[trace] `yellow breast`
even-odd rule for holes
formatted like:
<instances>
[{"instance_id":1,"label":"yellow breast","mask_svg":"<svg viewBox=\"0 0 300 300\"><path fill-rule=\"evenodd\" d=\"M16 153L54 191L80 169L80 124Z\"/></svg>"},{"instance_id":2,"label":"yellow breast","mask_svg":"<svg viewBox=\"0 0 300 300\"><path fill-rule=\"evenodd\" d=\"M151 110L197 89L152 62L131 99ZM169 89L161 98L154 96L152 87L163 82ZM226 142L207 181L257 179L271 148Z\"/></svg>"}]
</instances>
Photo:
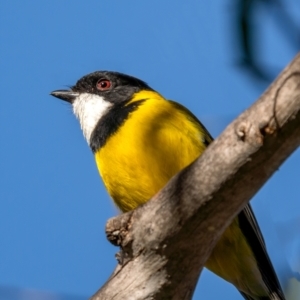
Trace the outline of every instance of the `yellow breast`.
<instances>
[{"instance_id":1,"label":"yellow breast","mask_svg":"<svg viewBox=\"0 0 300 300\"><path fill-rule=\"evenodd\" d=\"M100 148L95 154L96 162L102 178L109 193L119 208L124 212L134 209L139 205L147 201L159 191L170 179L174 175L193 161L204 151L205 147L202 136L204 133L199 124L193 121L191 116L187 115L186 111L180 109L172 102L168 101L161 97L157 92L145 91L137 94L131 102L146 99L135 111L131 113L126 121L120 126L119 130L108 139L104 147Z\"/></svg>"},{"instance_id":2,"label":"yellow breast","mask_svg":"<svg viewBox=\"0 0 300 300\"><path fill-rule=\"evenodd\" d=\"M119 208L124 212L128 211L147 201L153 196L177 173L196 159L205 150L207 142L211 142L211 137L191 113L177 104L166 100L156 93L148 91L138 93L131 102L146 99L137 109L131 113L127 119L114 134L109 137L104 146L95 152L95 158L100 174L109 193ZM265 295L264 286L252 252L239 226L237 217L224 233L207 262L206 266L220 276L236 285L240 290L250 294Z\"/></svg>"}]
</instances>

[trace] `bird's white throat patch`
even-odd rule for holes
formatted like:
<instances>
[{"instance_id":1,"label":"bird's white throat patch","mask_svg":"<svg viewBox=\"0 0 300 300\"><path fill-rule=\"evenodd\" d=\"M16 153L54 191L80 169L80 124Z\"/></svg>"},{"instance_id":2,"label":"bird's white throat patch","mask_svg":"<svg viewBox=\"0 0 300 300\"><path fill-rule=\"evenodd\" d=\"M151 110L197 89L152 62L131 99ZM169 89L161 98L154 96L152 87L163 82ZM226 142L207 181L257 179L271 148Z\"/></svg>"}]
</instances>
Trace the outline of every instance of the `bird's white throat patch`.
<instances>
[{"instance_id":1,"label":"bird's white throat patch","mask_svg":"<svg viewBox=\"0 0 300 300\"><path fill-rule=\"evenodd\" d=\"M73 111L79 121L84 135L89 145L90 144L91 135L97 124L103 115L105 115L108 110L112 105L112 103L105 101L103 97L94 94L86 93L81 93L75 100L73 103Z\"/></svg>"}]
</instances>

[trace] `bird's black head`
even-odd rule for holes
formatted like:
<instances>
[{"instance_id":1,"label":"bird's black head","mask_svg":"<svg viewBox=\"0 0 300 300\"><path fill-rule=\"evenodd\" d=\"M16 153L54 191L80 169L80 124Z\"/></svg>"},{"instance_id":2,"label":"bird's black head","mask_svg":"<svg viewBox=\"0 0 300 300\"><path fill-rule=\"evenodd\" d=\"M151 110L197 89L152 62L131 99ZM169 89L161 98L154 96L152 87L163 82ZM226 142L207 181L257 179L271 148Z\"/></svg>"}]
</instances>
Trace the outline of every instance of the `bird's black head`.
<instances>
[{"instance_id":1,"label":"bird's black head","mask_svg":"<svg viewBox=\"0 0 300 300\"><path fill-rule=\"evenodd\" d=\"M78 80L76 84L68 91L64 90L60 90L52 92L51 95L66 101L72 103L79 94L87 93L97 95L103 97L107 101L114 103L118 103L122 102L127 101L132 97L132 95L142 90L148 90L152 91L152 89L143 81L131 76L116 72L106 71L96 71L85 76Z\"/></svg>"},{"instance_id":2,"label":"bird's black head","mask_svg":"<svg viewBox=\"0 0 300 300\"><path fill-rule=\"evenodd\" d=\"M72 104L73 111L79 120L85 137L91 146L91 137L96 128L100 126L106 130L109 124L110 129L109 132L113 132L112 128L116 129L128 116L130 112L137 108L138 102L129 105L129 102L142 91L147 91L154 92L146 83L134 77L115 72L103 71L98 71L82 77L70 90L58 90L51 93L51 95L68 102Z\"/></svg>"}]
</instances>

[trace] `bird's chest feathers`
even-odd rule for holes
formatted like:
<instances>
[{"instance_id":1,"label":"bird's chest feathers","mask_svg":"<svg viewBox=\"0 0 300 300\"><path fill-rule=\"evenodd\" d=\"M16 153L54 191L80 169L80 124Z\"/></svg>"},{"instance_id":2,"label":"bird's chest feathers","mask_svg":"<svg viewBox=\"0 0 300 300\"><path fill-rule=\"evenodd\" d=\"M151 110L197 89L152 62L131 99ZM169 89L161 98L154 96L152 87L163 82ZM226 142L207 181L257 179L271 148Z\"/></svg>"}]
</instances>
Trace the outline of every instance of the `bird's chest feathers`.
<instances>
[{"instance_id":1,"label":"bird's chest feathers","mask_svg":"<svg viewBox=\"0 0 300 300\"><path fill-rule=\"evenodd\" d=\"M172 176L194 160L201 152L199 132L176 111L172 111L172 106L166 101L161 100L157 103L151 103L156 101L147 100L138 110L133 112L117 131L108 139L104 147L100 148L95 154L97 165L104 183L110 194L120 208L124 211L132 209L148 200L164 186Z\"/></svg>"}]
</instances>

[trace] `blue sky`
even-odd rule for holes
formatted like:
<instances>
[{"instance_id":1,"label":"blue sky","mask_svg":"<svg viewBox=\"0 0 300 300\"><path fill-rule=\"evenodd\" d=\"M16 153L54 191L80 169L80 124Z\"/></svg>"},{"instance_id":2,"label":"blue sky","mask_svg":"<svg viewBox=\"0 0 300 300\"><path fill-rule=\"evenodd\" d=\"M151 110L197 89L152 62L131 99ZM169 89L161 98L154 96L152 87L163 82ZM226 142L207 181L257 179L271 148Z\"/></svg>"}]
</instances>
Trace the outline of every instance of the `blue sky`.
<instances>
[{"instance_id":1,"label":"blue sky","mask_svg":"<svg viewBox=\"0 0 300 300\"><path fill-rule=\"evenodd\" d=\"M0 1L1 81L1 97L0 122L1 147L0 164L2 172L0 190L1 205L0 216L0 287L34 289L53 293L87 297L93 294L109 277L116 263L114 255L118 250L107 242L104 233L105 221L118 213L109 198L98 175L92 154L85 141L70 107L49 95L51 91L64 88L75 83L81 76L96 70L114 70L139 77L168 98L178 101L193 111L212 133L216 137L229 122L258 98L267 86L254 81L236 65L237 43L233 34L233 1L158 1L57 1L12 1ZM296 226L300 224L299 183L299 172L300 154L298 150L285 163L256 196L252 203L266 240L270 254L282 280L287 266L299 271L300 236ZM283 32L279 30L272 12L262 8L255 24L259 27L258 44L258 53L263 61L279 71L295 56L296 51L286 40ZM234 287L209 272L204 270L194 298L217 299L225 295L228 299L242 299ZM296 21L300 19L300 10L297 0L286 0L287 8Z\"/></svg>"}]
</instances>

